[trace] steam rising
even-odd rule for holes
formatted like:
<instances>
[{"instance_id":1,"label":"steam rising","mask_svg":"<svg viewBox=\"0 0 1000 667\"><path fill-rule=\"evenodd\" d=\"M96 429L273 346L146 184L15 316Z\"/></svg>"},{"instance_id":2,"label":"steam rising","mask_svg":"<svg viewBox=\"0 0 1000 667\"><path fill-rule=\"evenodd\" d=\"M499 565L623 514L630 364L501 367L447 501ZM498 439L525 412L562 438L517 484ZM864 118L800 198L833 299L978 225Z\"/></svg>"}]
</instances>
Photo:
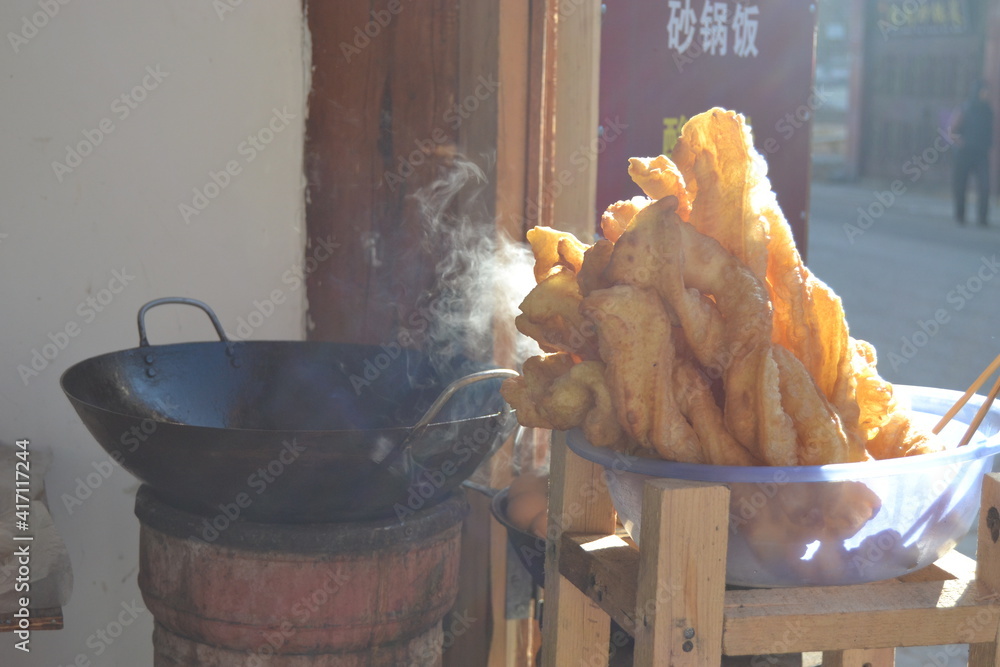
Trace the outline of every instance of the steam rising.
<instances>
[{"instance_id":1,"label":"steam rising","mask_svg":"<svg viewBox=\"0 0 1000 667\"><path fill-rule=\"evenodd\" d=\"M530 248L504 234L486 209L483 192L488 183L481 168L459 155L442 178L412 194L419 204L424 232L423 245L432 256L440 258L435 267L437 282L435 293L423 295L417 305L433 313L427 332L426 351L434 359L448 360L458 354L483 361L492 361L495 340L502 339L513 341L514 360L500 359L501 363L520 365L524 359L540 352L536 342L514 330L514 319L519 312L519 304L534 286L533 259Z\"/></svg>"}]
</instances>

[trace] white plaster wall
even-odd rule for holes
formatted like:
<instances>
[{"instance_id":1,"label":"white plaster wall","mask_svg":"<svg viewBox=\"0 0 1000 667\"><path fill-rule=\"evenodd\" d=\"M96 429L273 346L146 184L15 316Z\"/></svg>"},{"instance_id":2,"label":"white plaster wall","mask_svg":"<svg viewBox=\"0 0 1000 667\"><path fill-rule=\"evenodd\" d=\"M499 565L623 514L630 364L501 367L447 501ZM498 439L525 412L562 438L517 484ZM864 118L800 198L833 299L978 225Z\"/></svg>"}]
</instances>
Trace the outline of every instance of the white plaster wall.
<instances>
[{"instance_id":1,"label":"white plaster wall","mask_svg":"<svg viewBox=\"0 0 1000 667\"><path fill-rule=\"evenodd\" d=\"M117 618L124 602L141 601L136 583L139 526L132 512L135 479L118 467L72 514L60 499L107 457L85 430L58 386L60 373L77 360L137 345L135 314L145 301L170 294L207 300L230 332L276 289L285 299L252 335L256 339L294 339L303 337L305 291L286 278L300 266L304 241L302 159L305 83L301 0L170 0L161 2L57 0L3 0L0 9L0 287L0 440L30 439L33 450L52 449L55 461L46 481L52 513L70 552L76 582L62 631L32 633L30 655L14 650L12 635L0 635L0 665L152 665L151 617L145 612L109 645L94 635ZM152 344L212 338L207 319L171 306L149 314ZM187 224L179 208L232 160L238 174ZM30 368L32 355L68 326L77 332L38 375L22 378L18 365ZM105 136L70 173L57 174L52 162L66 162L67 145L76 145L96 130ZM241 143L269 126L277 109L286 119L273 121L274 138L261 152ZM85 299L111 296L110 287L121 290L97 312ZM137 89L132 110L120 98L145 81L147 91ZM126 284L111 283L116 271L126 276ZM44 27L25 29L24 17Z\"/></svg>"}]
</instances>

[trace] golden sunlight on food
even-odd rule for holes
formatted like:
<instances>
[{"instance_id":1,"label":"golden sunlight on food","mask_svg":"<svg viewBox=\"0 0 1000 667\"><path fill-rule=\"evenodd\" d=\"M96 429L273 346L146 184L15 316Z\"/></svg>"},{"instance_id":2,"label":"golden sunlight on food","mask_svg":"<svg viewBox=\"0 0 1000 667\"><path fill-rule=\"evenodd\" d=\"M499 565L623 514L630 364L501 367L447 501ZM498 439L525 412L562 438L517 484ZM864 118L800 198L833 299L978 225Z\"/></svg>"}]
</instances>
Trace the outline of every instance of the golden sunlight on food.
<instances>
[{"instance_id":1,"label":"golden sunlight on food","mask_svg":"<svg viewBox=\"0 0 1000 667\"><path fill-rule=\"evenodd\" d=\"M668 460L725 465L818 465L915 455L941 449L937 439L912 425L907 408L894 398L892 385L878 375L874 348L850 336L840 298L805 266L768 182L763 158L754 151L749 128L740 114L716 108L689 119L670 157L631 158L628 173L646 195L611 204L600 220L604 238L589 246L570 234L539 226L527 233L535 259L536 288L525 298L515 323L518 330L536 340L545 354L526 360L520 377L505 381L502 392L524 426L564 430L580 427L592 444Z\"/></svg>"}]
</instances>

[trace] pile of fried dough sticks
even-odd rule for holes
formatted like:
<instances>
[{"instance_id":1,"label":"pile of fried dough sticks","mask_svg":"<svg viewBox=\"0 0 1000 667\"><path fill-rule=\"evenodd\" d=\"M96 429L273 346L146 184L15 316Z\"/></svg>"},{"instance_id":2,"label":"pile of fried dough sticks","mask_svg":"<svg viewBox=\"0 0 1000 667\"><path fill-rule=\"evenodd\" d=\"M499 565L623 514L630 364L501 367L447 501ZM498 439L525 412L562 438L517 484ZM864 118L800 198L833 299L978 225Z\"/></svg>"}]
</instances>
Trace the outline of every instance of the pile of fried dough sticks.
<instances>
[{"instance_id":1,"label":"pile of fried dough sticks","mask_svg":"<svg viewBox=\"0 0 1000 667\"><path fill-rule=\"evenodd\" d=\"M524 426L565 430L580 427L591 444L669 460L724 465L816 465L913 455L940 449L937 439L912 424L909 411L893 395L893 386L878 375L874 347L850 336L840 298L805 266L767 179L764 159L753 149L751 133L741 114L716 108L689 119L671 156L630 159L629 174L646 195L615 203L602 216L603 238L590 245L570 234L539 226L527 232L535 259L536 286L524 300L515 326L536 341L545 353L525 361L520 377L505 381L502 392Z\"/></svg>"}]
</instances>

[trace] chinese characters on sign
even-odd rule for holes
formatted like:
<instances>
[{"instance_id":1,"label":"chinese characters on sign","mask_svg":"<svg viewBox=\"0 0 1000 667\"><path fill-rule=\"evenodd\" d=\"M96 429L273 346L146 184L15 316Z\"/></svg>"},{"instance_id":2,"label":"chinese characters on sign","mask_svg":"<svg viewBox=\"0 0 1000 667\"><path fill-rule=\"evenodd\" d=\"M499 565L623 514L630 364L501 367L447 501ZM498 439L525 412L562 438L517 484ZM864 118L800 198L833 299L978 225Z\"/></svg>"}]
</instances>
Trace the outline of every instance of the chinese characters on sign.
<instances>
[{"instance_id":1,"label":"chinese characters on sign","mask_svg":"<svg viewBox=\"0 0 1000 667\"><path fill-rule=\"evenodd\" d=\"M754 144L766 161L770 179L786 217L792 222L797 242L804 243L808 208L811 119L824 93L812 95L816 21L816 3L800 0L653 0L649 2L609 2L601 20L600 118L621 118L628 131L605 147L598 159L597 199L601 210L610 203L640 191L622 167L632 156L670 155L689 116L717 106L741 112L753 129ZM952 0L864 0L873 19L877 2L914 4L944 2Z\"/></svg>"},{"instance_id":2,"label":"chinese characters on sign","mask_svg":"<svg viewBox=\"0 0 1000 667\"><path fill-rule=\"evenodd\" d=\"M966 32L967 27L966 13L964 3L960 0L904 0L898 1L880 0L876 7L878 15L878 26L884 38L891 33L907 35L922 35Z\"/></svg>"},{"instance_id":3,"label":"chinese characters on sign","mask_svg":"<svg viewBox=\"0 0 1000 667\"><path fill-rule=\"evenodd\" d=\"M700 15L692 6L692 0L668 0L669 18L667 26L668 48L684 55L693 46L701 53L723 56L727 55L732 32L732 53L741 58L757 57L759 53L756 44L759 10L758 5L740 4L733 5L731 13L728 2L713 0L703 0ZM696 35L700 41L695 42Z\"/></svg>"}]
</instances>

